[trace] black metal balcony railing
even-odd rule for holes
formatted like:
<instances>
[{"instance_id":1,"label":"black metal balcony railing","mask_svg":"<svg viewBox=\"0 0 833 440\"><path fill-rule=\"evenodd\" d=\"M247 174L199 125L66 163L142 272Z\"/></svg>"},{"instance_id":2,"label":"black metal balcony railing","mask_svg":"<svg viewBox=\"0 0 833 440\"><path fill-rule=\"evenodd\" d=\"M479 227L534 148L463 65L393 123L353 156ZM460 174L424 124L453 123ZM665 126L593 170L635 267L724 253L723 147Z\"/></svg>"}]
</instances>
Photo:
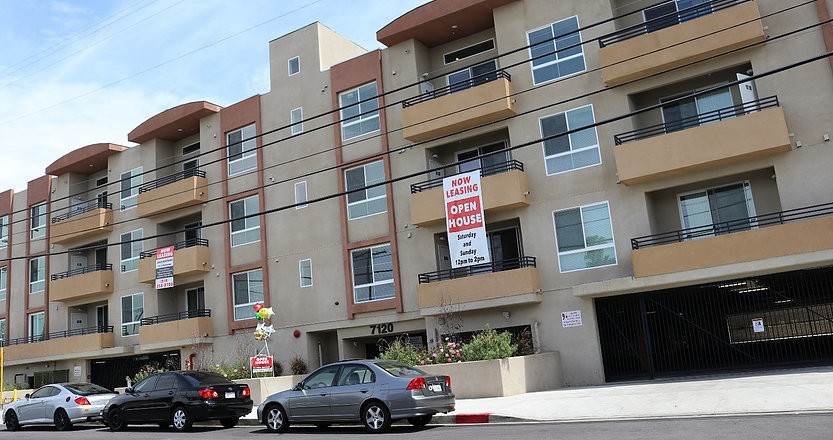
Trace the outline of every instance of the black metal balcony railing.
<instances>
[{"instance_id":1,"label":"black metal balcony railing","mask_svg":"<svg viewBox=\"0 0 833 440\"><path fill-rule=\"evenodd\" d=\"M476 76L464 81L458 82L441 88L426 92L403 101L401 105L405 108L452 93L464 90L484 84L498 79L499 78L504 78L511 82L511 77L509 73L503 70L498 70Z\"/></svg>"},{"instance_id":2,"label":"black metal balcony railing","mask_svg":"<svg viewBox=\"0 0 833 440\"><path fill-rule=\"evenodd\" d=\"M516 269L530 267L536 267L536 257L525 256L520 258L507 259L480 264L459 268L447 269L439 271L419 274L418 279L419 284L423 284L440 281L466 277L479 274L499 272Z\"/></svg>"},{"instance_id":3,"label":"black metal balcony railing","mask_svg":"<svg viewBox=\"0 0 833 440\"><path fill-rule=\"evenodd\" d=\"M192 310L168 314L145 318L141 318L140 323L141 326L157 324L187 319L202 317L211 317L211 309L195 309L197 310Z\"/></svg>"},{"instance_id":4,"label":"black metal balcony railing","mask_svg":"<svg viewBox=\"0 0 833 440\"><path fill-rule=\"evenodd\" d=\"M639 237L631 239L632 249L636 249L678 242L693 239L742 231L758 227L763 227L782 224L805 219L833 215L833 202L815 205L756 216L697 227Z\"/></svg>"},{"instance_id":5,"label":"black metal balcony railing","mask_svg":"<svg viewBox=\"0 0 833 440\"><path fill-rule=\"evenodd\" d=\"M206 177L205 171L200 170L197 168L190 168L150 182L143 185L139 188L139 193L144 193L163 186L192 177Z\"/></svg>"},{"instance_id":6,"label":"black metal balcony railing","mask_svg":"<svg viewBox=\"0 0 833 440\"><path fill-rule=\"evenodd\" d=\"M481 177L498 174L514 170L524 171L524 166L522 162L515 160L512 160L486 166L480 168L481 173ZM437 187L442 187L443 183L443 179L453 175L449 175L444 177L432 179L427 181L410 185L410 190L412 194L416 193Z\"/></svg>"},{"instance_id":7,"label":"black metal balcony railing","mask_svg":"<svg viewBox=\"0 0 833 440\"><path fill-rule=\"evenodd\" d=\"M112 271L112 264L102 263L96 263L96 264L88 266L81 268L74 269L64 272L53 274L50 276L51 281L67 278L78 275L99 271L108 270Z\"/></svg>"},{"instance_id":8,"label":"black metal balcony railing","mask_svg":"<svg viewBox=\"0 0 833 440\"><path fill-rule=\"evenodd\" d=\"M112 203L109 203L102 200L93 200L81 205L76 205L70 208L69 211L59 216L52 217L51 222L53 224L97 209L108 209L112 210Z\"/></svg>"},{"instance_id":9,"label":"black metal balcony railing","mask_svg":"<svg viewBox=\"0 0 833 440\"><path fill-rule=\"evenodd\" d=\"M651 126L615 135L614 140L616 145L621 145L624 143L648 138L673 132L695 127L709 123L744 115L767 108L776 107L780 105L776 95L745 103L715 110L682 119Z\"/></svg>"},{"instance_id":10,"label":"black metal balcony railing","mask_svg":"<svg viewBox=\"0 0 833 440\"><path fill-rule=\"evenodd\" d=\"M197 238L194 238L179 242L174 245L175 250L178 250L198 246L203 246L207 247L209 245L209 241L207 239ZM142 251L140 254L140 259L149 258L155 257L156 253L156 249L152 249L154 250Z\"/></svg>"},{"instance_id":11,"label":"black metal balcony railing","mask_svg":"<svg viewBox=\"0 0 833 440\"><path fill-rule=\"evenodd\" d=\"M40 342L53 339L57 339L83 335L102 333L112 333L114 328L113 326L95 326L91 327L55 332L38 336L32 336L12 339L7 342L0 341L0 345L6 346Z\"/></svg>"},{"instance_id":12,"label":"black metal balcony railing","mask_svg":"<svg viewBox=\"0 0 833 440\"><path fill-rule=\"evenodd\" d=\"M603 36L598 39L599 46L603 47L655 31L669 27L702 16L708 15L715 12L750 0L711 0L713 1L698 4L663 15L633 26L628 27ZM656 4L655 4L632 13L636 14L657 6Z\"/></svg>"}]
</instances>

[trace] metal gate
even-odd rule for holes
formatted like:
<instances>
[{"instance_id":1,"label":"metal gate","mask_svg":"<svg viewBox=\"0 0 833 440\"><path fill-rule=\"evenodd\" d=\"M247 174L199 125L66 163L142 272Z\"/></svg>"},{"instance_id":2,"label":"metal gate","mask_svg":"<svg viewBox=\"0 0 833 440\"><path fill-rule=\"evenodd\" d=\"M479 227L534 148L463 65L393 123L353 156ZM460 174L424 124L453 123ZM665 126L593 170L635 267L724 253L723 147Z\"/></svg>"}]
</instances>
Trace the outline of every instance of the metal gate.
<instances>
[{"instance_id":1,"label":"metal gate","mask_svg":"<svg viewBox=\"0 0 833 440\"><path fill-rule=\"evenodd\" d=\"M606 379L611 381L739 370L758 370L790 366L833 365L833 267L784 273L629 295L594 299Z\"/></svg>"}]
</instances>

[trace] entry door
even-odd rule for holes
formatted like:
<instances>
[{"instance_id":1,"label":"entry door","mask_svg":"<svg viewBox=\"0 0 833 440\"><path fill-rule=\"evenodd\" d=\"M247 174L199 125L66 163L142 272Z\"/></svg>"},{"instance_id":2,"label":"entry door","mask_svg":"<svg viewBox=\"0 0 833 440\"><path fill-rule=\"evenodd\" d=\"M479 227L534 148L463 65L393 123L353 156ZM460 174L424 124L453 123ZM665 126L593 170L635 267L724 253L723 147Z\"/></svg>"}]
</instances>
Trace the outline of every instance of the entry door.
<instances>
[{"instance_id":1,"label":"entry door","mask_svg":"<svg viewBox=\"0 0 833 440\"><path fill-rule=\"evenodd\" d=\"M184 241L195 244L200 237L200 230L201 222L198 222L190 224L184 226Z\"/></svg>"},{"instance_id":2,"label":"entry door","mask_svg":"<svg viewBox=\"0 0 833 440\"><path fill-rule=\"evenodd\" d=\"M198 310L205 309L205 304L204 287L197 287L199 288L190 289L186 290L186 301L187 299L186 310L189 312L193 312Z\"/></svg>"},{"instance_id":3,"label":"entry door","mask_svg":"<svg viewBox=\"0 0 833 440\"><path fill-rule=\"evenodd\" d=\"M100 329L105 328L109 325L108 322L108 305L101 305L96 307L96 326Z\"/></svg>"},{"instance_id":4,"label":"entry door","mask_svg":"<svg viewBox=\"0 0 833 440\"><path fill-rule=\"evenodd\" d=\"M103 247L95 250L95 264L102 268L106 265L107 261L107 247Z\"/></svg>"},{"instance_id":5,"label":"entry door","mask_svg":"<svg viewBox=\"0 0 833 440\"><path fill-rule=\"evenodd\" d=\"M80 270L86 268L88 263L86 255L70 255L70 270Z\"/></svg>"},{"instance_id":6,"label":"entry door","mask_svg":"<svg viewBox=\"0 0 833 440\"><path fill-rule=\"evenodd\" d=\"M70 330L79 330L87 328L87 313L71 313L70 317L71 321L70 326Z\"/></svg>"}]
</instances>

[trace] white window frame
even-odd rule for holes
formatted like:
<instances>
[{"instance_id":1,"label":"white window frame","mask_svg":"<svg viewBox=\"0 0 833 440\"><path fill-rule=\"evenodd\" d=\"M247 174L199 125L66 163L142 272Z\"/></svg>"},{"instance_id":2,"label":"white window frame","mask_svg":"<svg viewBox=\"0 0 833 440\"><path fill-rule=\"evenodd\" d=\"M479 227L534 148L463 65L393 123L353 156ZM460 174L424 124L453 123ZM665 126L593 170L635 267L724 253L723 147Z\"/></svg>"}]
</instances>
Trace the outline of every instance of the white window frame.
<instances>
[{"instance_id":1,"label":"white window frame","mask_svg":"<svg viewBox=\"0 0 833 440\"><path fill-rule=\"evenodd\" d=\"M8 274L7 267L3 266L5 267L0 267L0 301L5 301L7 298L7 286Z\"/></svg>"},{"instance_id":2,"label":"white window frame","mask_svg":"<svg viewBox=\"0 0 833 440\"><path fill-rule=\"evenodd\" d=\"M28 268L29 272L29 294L38 293L45 291L46 273L46 256L39 256L30 259ZM33 279L32 275L33 269L33 264L38 265L35 269L35 274L38 278Z\"/></svg>"},{"instance_id":3,"label":"white window frame","mask_svg":"<svg viewBox=\"0 0 833 440\"><path fill-rule=\"evenodd\" d=\"M251 196L229 202L228 206L230 239L231 247L235 247L258 242L261 240L260 235L260 215L253 215L259 213L259 195L253 195ZM237 218L233 217L233 212L232 205L242 204L243 208L243 216L244 228L236 231L234 229L234 222ZM247 207L250 204L246 202L254 199L256 207L254 212L248 212ZM257 231L256 239L249 241L247 237L254 231ZM242 236L244 241L236 242L236 238ZM250 223L256 223L254 226ZM252 215L251 217L246 216Z\"/></svg>"},{"instance_id":4,"label":"white window frame","mask_svg":"<svg viewBox=\"0 0 833 440\"><path fill-rule=\"evenodd\" d=\"M231 176L243 173L257 168L257 128L255 123L253 123L226 133L227 170L227 174ZM230 141L230 137L239 133L241 137L240 145L241 151L238 158L232 159L232 156L237 155L231 153L232 146L238 143Z\"/></svg>"},{"instance_id":5,"label":"white window frame","mask_svg":"<svg viewBox=\"0 0 833 440\"><path fill-rule=\"evenodd\" d=\"M307 189L307 181L295 182L294 189L296 209L302 209L307 207L308 196Z\"/></svg>"},{"instance_id":6,"label":"white window frame","mask_svg":"<svg viewBox=\"0 0 833 440\"><path fill-rule=\"evenodd\" d=\"M387 198L387 184L379 185L369 189L365 187L385 181L385 177L384 162L380 160L368 163L345 170L344 175L345 189L350 190L348 183L347 174L352 171L359 169L363 169L363 185L364 189L346 195L345 198L347 204L348 220L353 220L387 212L387 201L383 210L360 215L351 213L351 207L362 206L378 200ZM373 166L374 168L381 163L382 172L380 177L369 182L367 171L369 167ZM350 198L354 195L364 195L361 200L351 202ZM381 194L369 195L370 191L378 192L381 188Z\"/></svg>"},{"instance_id":7,"label":"white window frame","mask_svg":"<svg viewBox=\"0 0 833 440\"><path fill-rule=\"evenodd\" d=\"M138 167L120 174L119 190L120 200L120 210L123 211L136 207L140 187L143 183L143 167ZM125 183L127 183L129 187L125 188ZM124 196L128 193L127 197Z\"/></svg>"},{"instance_id":8,"label":"white window frame","mask_svg":"<svg viewBox=\"0 0 833 440\"><path fill-rule=\"evenodd\" d=\"M392 294L385 297L359 301L357 297L357 289L368 287L372 288L388 284L394 285L393 274L393 269L394 261L390 242L378 245L357 249L350 250L351 280L353 291L353 300L354 304L367 303L395 298L395 286L392 286ZM371 273L373 280L369 283L357 285L355 282L355 253L361 251L365 251L370 250ZM373 257L373 253L375 249L383 248L386 247L391 260L390 262L391 268L390 278L380 279L377 280L377 271L375 267L375 263Z\"/></svg>"},{"instance_id":9,"label":"white window frame","mask_svg":"<svg viewBox=\"0 0 833 440\"><path fill-rule=\"evenodd\" d=\"M37 312L28 314L27 325L28 323L28 340L33 342L42 340L45 332L45 312L41 311L42 312ZM37 333L36 330L36 320L40 320L40 326Z\"/></svg>"},{"instance_id":10,"label":"white window frame","mask_svg":"<svg viewBox=\"0 0 833 440\"><path fill-rule=\"evenodd\" d=\"M675 201L677 205L680 224L680 229L692 229L697 227L687 227L682 205L681 198L690 195L698 193L706 193L708 200L708 191L731 186L742 185L744 192L748 216L752 218L757 216L750 181L748 180L744 180L713 186L711 186L695 190L678 193ZM687 234L685 237L686 240L690 240L716 236L713 231L708 233L697 233ZM758 225L756 221L749 221L750 229L757 229ZM715 224L711 209L713 207L709 206L711 219L710 220L712 225Z\"/></svg>"},{"instance_id":11,"label":"white window frame","mask_svg":"<svg viewBox=\"0 0 833 440\"><path fill-rule=\"evenodd\" d=\"M0 249L8 247L9 242L9 215L4 215L0 217Z\"/></svg>"},{"instance_id":12,"label":"white window frame","mask_svg":"<svg viewBox=\"0 0 833 440\"><path fill-rule=\"evenodd\" d=\"M119 248L120 256L120 271L123 273L138 270L138 263L143 247L143 228L127 232L120 235L120 239L121 239ZM122 251L126 245L130 247L130 258L123 259ZM130 236L127 238L124 236Z\"/></svg>"},{"instance_id":13,"label":"white window frame","mask_svg":"<svg viewBox=\"0 0 833 440\"><path fill-rule=\"evenodd\" d=\"M120 308L121 332L121 336L125 337L138 335L141 322L144 312L144 294L140 292L128 295L121 296L119 302ZM125 321L124 298L130 298L130 313L132 321ZM135 299L138 298L141 302L140 307L141 309L137 316L136 312L136 303ZM135 332L132 332L127 328L132 326Z\"/></svg>"},{"instance_id":14,"label":"white window frame","mask_svg":"<svg viewBox=\"0 0 833 440\"><path fill-rule=\"evenodd\" d=\"M231 275L232 291L233 315L234 321L242 321L254 318L250 310L254 304L261 303L264 301L264 289L263 272L262 268L258 268L252 270L234 273ZM236 289L235 276L246 274L248 302L238 304L236 299L237 295ZM252 283L250 275L255 272L260 272L260 285L261 283L260 299L252 299ZM237 313L238 309L241 310L241 317L238 318Z\"/></svg>"},{"instance_id":15,"label":"white window frame","mask_svg":"<svg viewBox=\"0 0 833 440\"><path fill-rule=\"evenodd\" d=\"M564 273L575 272L613 266L618 265L618 256L616 251L612 217L610 211L609 201L603 201L595 203L561 209L554 211L552 215L553 221L553 231L555 236L556 248L556 252L558 259L560 273ZM582 236L584 243L583 249L578 249L562 252L558 250L558 235L557 231L558 227L555 220L555 214L559 212L568 211L578 209L581 218ZM611 242L601 245L587 246L587 234L585 229L584 214L584 209L598 206L605 205L607 211L611 235ZM596 250L608 249L612 248L614 262L609 264L566 270L562 269L561 256L583 253Z\"/></svg>"},{"instance_id":16,"label":"white window frame","mask_svg":"<svg viewBox=\"0 0 833 440\"><path fill-rule=\"evenodd\" d=\"M46 227L47 207L45 202L43 203L35 204L30 207L30 239L36 239L46 236Z\"/></svg>"},{"instance_id":17,"label":"white window frame","mask_svg":"<svg viewBox=\"0 0 833 440\"><path fill-rule=\"evenodd\" d=\"M288 76L292 76L300 73L301 68L300 63L300 58L299 56L295 56L287 60ZM293 60L295 63L295 68L293 72L293 69Z\"/></svg>"},{"instance_id":18,"label":"white window frame","mask_svg":"<svg viewBox=\"0 0 833 440\"><path fill-rule=\"evenodd\" d=\"M301 288L304 288L313 286L312 263L312 259L304 259L299 261L299 284ZM307 284L304 280L308 280Z\"/></svg>"},{"instance_id":19,"label":"white window frame","mask_svg":"<svg viewBox=\"0 0 833 440\"><path fill-rule=\"evenodd\" d=\"M342 141L355 138L380 131L378 96L378 86L376 80L351 89L339 93L340 120ZM361 126L362 123L373 119L377 120L376 128L368 131L360 131L358 134L347 137L345 128L355 125ZM372 84L375 90L373 97L376 101L375 112L365 111L362 110L362 105L367 104L371 102L370 97L362 95L362 90ZM357 98L355 103L345 103L344 99L348 94L356 92ZM351 117L345 116L345 111L354 107L358 107L359 111L357 115Z\"/></svg>"},{"instance_id":20,"label":"white window frame","mask_svg":"<svg viewBox=\"0 0 833 440\"><path fill-rule=\"evenodd\" d=\"M592 129L596 138L596 144L576 149L572 148L572 137L580 132L578 132L567 135L570 146L570 150L565 152L548 155L546 149L545 142L541 142L546 175L549 176L566 173L583 169L602 165L602 161L600 143L597 128L594 126L587 129ZM565 158L574 154L594 150L597 150L599 159L598 163L591 164L573 168L566 169L562 171L550 171L548 164L548 159L558 160L558 158ZM574 108L557 113L541 117L538 119L539 132L542 138L549 137L553 135L544 133L543 121L547 119L563 115L567 124L567 132L577 128L570 125L569 113L585 109L589 107L592 117L592 121L591 125L596 123L595 116L595 111L592 103L584 106Z\"/></svg>"},{"instance_id":21,"label":"white window frame","mask_svg":"<svg viewBox=\"0 0 833 440\"><path fill-rule=\"evenodd\" d=\"M579 40L578 47L581 49L579 54L570 55L563 58L558 57L559 50L554 40L550 40L554 47L556 60L547 62L539 65L535 65L535 61L530 62L531 73L533 85L538 85L557 80L561 78L566 78L580 74L587 71L587 64L584 52L583 42L580 31L581 27L578 15L574 15L544 26L529 30L526 34L527 40L529 47L528 52L531 59L537 55L533 55L533 44L530 39L530 34L548 28L550 29L550 38L555 37L555 26L560 23L575 19ZM582 70L540 81L536 81L535 74L536 70L549 67L578 57L582 58L584 66Z\"/></svg>"},{"instance_id":22,"label":"white window frame","mask_svg":"<svg viewBox=\"0 0 833 440\"><path fill-rule=\"evenodd\" d=\"M298 107L291 110L290 113L291 134L294 135L302 133L304 131L303 120L303 107Z\"/></svg>"}]
</instances>

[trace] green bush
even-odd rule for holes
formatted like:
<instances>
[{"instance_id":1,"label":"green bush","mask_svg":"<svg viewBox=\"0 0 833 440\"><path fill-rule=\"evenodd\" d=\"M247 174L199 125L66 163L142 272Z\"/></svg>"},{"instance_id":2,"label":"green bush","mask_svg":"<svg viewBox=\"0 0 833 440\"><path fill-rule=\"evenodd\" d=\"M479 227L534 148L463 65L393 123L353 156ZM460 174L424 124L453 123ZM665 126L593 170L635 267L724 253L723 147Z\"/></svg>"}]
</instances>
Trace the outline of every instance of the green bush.
<instances>
[{"instance_id":1,"label":"green bush","mask_svg":"<svg viewBox=\"0 0 833 440\"><path fill-rule=\"evenodd\" d=\"M389 343L387 347L377 358L396 361L411 365L425 364L424 360L427 356L426 352L406 342L399 338L396 338L393 342Z\"/></svg>"},{"instance_id":2,"label":"green bush","mask_svg":"<svg viewBox=\"0 0 833 440\"><path fill-rule=\"evenodd\" d=\"M291 359L289 363L290 370L293 375L303 375L308 374L309 371L308 366L305 360L297 355Z\"/></svg>"},{"instance_id":3,"label":"green bush","mask_svg":"<svg viewBox=\"0 0 833 440\"><path fill-rule=\"evenodd\" d=\"M462 345L462 358L466 361L501 359L512 356L516 352L517 346L511 342L511 334L507 332L497 332L487 326L484 330L476 334L470 342Z\"/></svg>"}]
</instances>

